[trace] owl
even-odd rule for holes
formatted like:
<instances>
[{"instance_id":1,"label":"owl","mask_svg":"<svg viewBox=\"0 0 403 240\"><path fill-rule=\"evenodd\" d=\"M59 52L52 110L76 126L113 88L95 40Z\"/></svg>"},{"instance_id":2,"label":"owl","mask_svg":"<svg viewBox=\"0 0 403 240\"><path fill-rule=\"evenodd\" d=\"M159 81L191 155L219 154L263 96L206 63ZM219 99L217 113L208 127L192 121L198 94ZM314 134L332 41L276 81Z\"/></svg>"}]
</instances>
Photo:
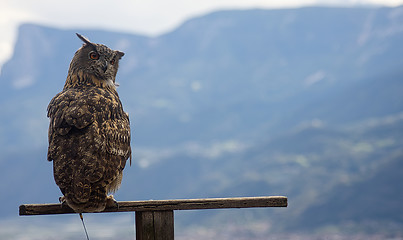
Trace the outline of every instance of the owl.
<instances>
[{"instance_id":1,"label":"owl","mask_svg":"<svg viewBox=\"0 0 403 240\"><path fill-rule=\"evenodd\" d=\"M131 162L131 149L130 142L131 138L129 116L124 110L115 86L115 79L123 52L110 49L105 45L93 43L78 33L77 35L84 43L76 52L71 62L63 90L49 102L47 115L50 120L48 135L49 144L47 157L48 161L53 161L53 167L54 179L63 195L59 200L78 213L87 212L99 212L110 206L117 204L112 195L107 195L116 191L121 184L123 170L129 157Z\"/></svg>"}]
</instances>

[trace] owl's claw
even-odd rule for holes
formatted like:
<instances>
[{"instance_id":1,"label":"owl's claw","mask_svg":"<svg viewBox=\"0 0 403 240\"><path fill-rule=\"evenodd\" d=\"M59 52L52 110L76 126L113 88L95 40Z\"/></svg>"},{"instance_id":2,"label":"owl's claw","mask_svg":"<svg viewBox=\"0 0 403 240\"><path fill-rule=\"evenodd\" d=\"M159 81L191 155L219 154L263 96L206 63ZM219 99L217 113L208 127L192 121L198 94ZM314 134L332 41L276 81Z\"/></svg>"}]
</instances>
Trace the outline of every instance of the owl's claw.
<instances>
[{"instance_id":1,"label":"owl's claw","mask_svg":"<svg viewBox=\"0 0 403 240\"><path fill-rule=\"evenodd\" d=\"M67 206L67 204L66 200L64 196L60 196L62 197L59 197L59 201L61 204L62 209L64 206Z\"/></svg>"},{"instance_id":2,"label":"owl's claw","mask_svg":"<svg viewBox=\"0 0 403 240\"><path fill-rule=\"evenodd\" d=\"M106 206L108 208L118 208L119 210L119 205L117 201L114 199L113 195L109 195L108 197L107 195Z\"/></svg>"}]
</instances>

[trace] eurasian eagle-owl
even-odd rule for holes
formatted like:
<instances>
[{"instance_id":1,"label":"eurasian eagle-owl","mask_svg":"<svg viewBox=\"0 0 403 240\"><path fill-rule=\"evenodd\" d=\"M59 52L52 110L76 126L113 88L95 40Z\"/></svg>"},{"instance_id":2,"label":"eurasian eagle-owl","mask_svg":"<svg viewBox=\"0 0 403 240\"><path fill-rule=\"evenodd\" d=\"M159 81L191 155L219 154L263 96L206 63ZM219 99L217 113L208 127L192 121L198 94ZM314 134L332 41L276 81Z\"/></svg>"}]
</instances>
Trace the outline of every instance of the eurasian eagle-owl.
<instances>
[{"instance_id":1,"label":"eurasian eagle-owl","mask_svg":"<svg viewBox=\"0 0 403 240\"><path fill-rule=\"evenodd\" d=\"M119 62L124 53L119 51L112 50L105 45L92 43L84 37L78 34L76 35L85 43L75 54L71 62L66 81L63 90L52 99L48 107L48 115L50 122L48 135L49 143L47 160L53 161L54 178L63 195L60 200L78 213L103 211L105 207L116 203L112 195L106 196L118 189L122 180L122 173L127 160L131 156L130 137L130 126L128 114L123 111L122 105L115 87L115 78L118 70Z\"/></svg>"}]
</instances>

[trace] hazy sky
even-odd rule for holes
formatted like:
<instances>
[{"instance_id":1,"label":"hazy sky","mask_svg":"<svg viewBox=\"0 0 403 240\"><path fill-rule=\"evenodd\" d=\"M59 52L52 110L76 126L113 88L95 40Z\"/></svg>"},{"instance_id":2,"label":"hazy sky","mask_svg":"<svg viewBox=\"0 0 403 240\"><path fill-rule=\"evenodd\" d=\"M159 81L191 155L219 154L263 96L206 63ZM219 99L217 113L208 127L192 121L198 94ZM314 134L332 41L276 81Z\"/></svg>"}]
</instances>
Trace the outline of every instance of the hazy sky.
<instances>
[{"instance_id":1,"label":"hazy sky","mask_svg":"<svg viewBox=\"0 0 403 240\"><path fill-rule=\"evenodd\" d=\"M112 0L70 0L66 1L42 0L0 0L0 26L1 30L0 47L0 66L11 56L14 42L16 37L18 25L25 22L33 22L55 27L70 28L78 27L83 28L94 28L145 34L150 35L156 35L171 30L190 17L201 15L211 11L224 9L263 8L274 8L297 7L315 5L325 5L348 6L374 4L390 6L395 6L403 4L403 0L280 0L201 0Z\"/></svg>"}]
</instances>

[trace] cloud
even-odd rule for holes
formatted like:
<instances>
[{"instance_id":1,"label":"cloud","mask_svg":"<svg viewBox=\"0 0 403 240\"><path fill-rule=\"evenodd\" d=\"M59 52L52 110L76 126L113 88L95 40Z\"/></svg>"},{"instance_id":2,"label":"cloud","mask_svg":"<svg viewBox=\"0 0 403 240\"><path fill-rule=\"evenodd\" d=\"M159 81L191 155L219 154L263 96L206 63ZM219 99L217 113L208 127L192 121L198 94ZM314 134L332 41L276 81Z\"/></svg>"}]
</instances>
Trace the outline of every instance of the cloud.
<instances>
[{"instance_id":1,"label":"cloud","mask_svg":"<svg viewBox=\"0 0 403 240\"><path fill-rule=\"evenodd\" d=\"M311 74L307 77L305 78L304 83L307 86L309 86L314 84L325 79L326 75L326 72L322 70L319 70Z\"/></svg>"},{"instance_id":2,"label":"cloud","mask_svg":"<svg viewBox=\"0 0 403 240\"><path fill-rule=\"evenodd\" d=\"M202 88L202 86L200 82L198 81L193 81L191 84L191 89L195 92L197 92L201 90Z\"/></svg>"},{"instance_id":3,"label":"cloud","mask_svg":"<svg viewBox=\"0 0 403 240\"><path fill-rule=\"evenodd\" d=\"M9 5L7 1L5 1L0 4L0 27L1 31L0 46L0 73L1 69L2 63L9 59L12 55L14 43L15 43L18 25L22 22L29 21L35 18L34 14L30 11L23 10L17 7Z\"/></svg>"},{"instance_id":4,"label":"cloud","mask_svg":"<svg viewBox=\"0 0 403 240\"><path fill-rule=\"evenodd\" d=\"M155 163L169 159L178 156L200 157L204 158L208 160L215 160L225 155L238 154L245 151L249 148L249 145L238 141L234 139L229 139L227 140L214 142L207 144L202 144L195 142L188 142L182 145L175 147L171 147L166 149L162 148L151 148L137 147L136 152L137 160L140 167L145 168L150 166Z\"/></svg>"},{"instance_id":5,"label":"cloud","mask_svg":"<svg viewBox=\"0 0 403 240\"><path fill-rule=\"evenodd\" d=\"M0 66L11 55L14 44L17 26L23 22L29 22L38 23L55 27L70 28L94 28L117 31L155 35L170 31L189 18L207 13L215 10L226 9L263 8L275 8L296 7L321 4L333 5L376 4L395 6L403 4L403 0L289 0L280 1L268 0L223 0L219 1L211 0L198 1L180 0L169 0L165 1L153 0L119 0L115 1L105 0L90 0L86 1L76 0L63 1L43 0L3 0L0 4L0 27L2 30L2 37L0 40Z\"/></svg>"},{"instance_id":6,"label":"cloud","mask_svg":"<svg viewBox=\"0 0 403 240\"><path fill-rule=\"evenodd\" d=\"M30 86L34 84L35 83L35 79L31 76L26 76L16 79L13 83L13 87L16 89L22 89Z\"/></svg>"}]
</instances>

